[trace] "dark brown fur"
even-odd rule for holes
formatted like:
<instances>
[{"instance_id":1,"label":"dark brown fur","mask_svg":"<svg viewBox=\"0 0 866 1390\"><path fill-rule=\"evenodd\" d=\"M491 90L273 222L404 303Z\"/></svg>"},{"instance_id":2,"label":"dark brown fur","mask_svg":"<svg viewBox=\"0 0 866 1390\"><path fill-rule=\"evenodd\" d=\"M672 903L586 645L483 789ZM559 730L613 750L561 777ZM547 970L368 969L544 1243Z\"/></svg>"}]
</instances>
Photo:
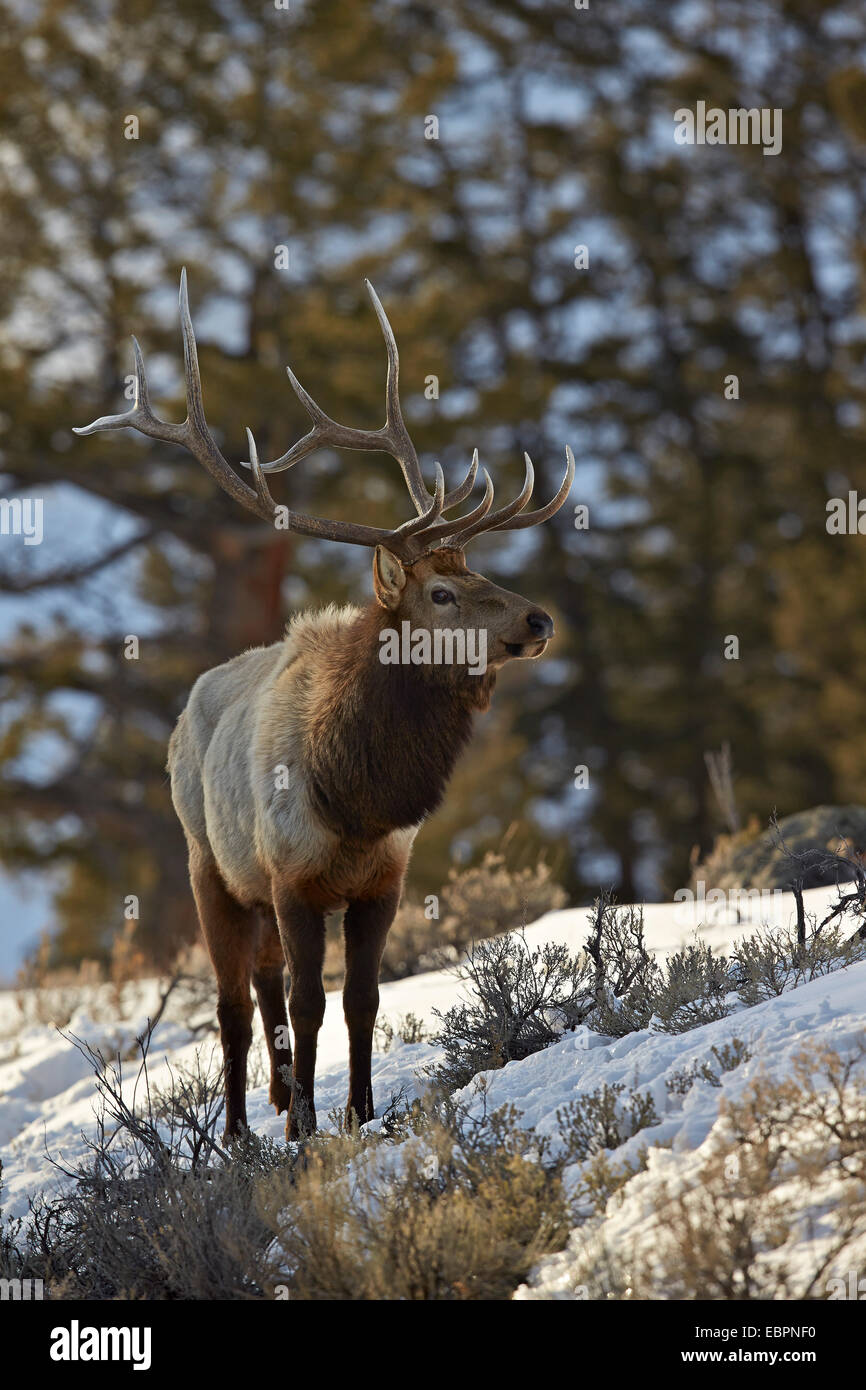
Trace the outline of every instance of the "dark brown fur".
<instances>
[{"instance_id":1,"label":"dark brown fur","mask_svg":"<svg viewBox=\"0 0 866 1390\"><path fill-rule=\"evenodd\" d=\"M325 825L351 843L366 843L398 828L418 824L439 805L459 753L471 738L473 713L488 706L496 678L495 671L474 677L453 666L382 665L379 658L381 631L395 622L393 616L376 606L364 611L347 642L334 652L329 698L322 702L310 735L305 762L315 809Z\"/></svg>"}]
</instances>

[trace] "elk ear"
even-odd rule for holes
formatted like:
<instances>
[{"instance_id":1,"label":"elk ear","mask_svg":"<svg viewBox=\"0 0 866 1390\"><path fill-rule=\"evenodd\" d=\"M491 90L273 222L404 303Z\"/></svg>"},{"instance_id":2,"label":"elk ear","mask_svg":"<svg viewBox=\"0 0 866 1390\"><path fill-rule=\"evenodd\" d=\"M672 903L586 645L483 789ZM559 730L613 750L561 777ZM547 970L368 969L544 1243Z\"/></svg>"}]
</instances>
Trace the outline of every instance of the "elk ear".
<instances>
[{"instance_id":1,"label":"elk ear","mask_svg":"<svg viewBox=\"0 0 866 1390\"><path fill-rule=\"evenodd\" d=\"M378 603L386 609L394 609L398 606L406 581L406 575L400 560L383 546L379 544L375 551L373 565L373 580L375 595Z\"/></svg>"}]
</instances>

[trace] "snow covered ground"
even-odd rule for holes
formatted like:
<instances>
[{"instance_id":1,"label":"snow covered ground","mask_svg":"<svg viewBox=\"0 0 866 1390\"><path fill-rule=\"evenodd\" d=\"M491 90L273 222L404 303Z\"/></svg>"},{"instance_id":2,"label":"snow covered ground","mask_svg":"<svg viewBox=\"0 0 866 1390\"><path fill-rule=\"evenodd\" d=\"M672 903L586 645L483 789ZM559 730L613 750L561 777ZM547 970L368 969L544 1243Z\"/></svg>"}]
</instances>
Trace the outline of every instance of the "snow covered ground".
<instances>
[{"instance_id":1,"label":"snow covered ground","mask_svg":"<svg viewBox=\"0 0 866 1390\"><path fill-rule=\"evenodd\" d=\"M649 1163L609 1205L602 1235L609 1248L634 1251L652 1228L653 1206L664 1183L687 1180L705 1160L718 1125L721 1099L738 1098L758 1072L785 1077L797 1050L828 1044L843 1052L866 1036L866 961L834 973L756 1007L674 1037L644 1030L610 1043L584 1030L569 1035L547 1050L487 1075L487 1107L513 1103L522 1113L521 1123L553 1136L558 1108L582 1094L618 1081L651 1092L662 1123L640 1133L616 1151L616 1161L634 1159L639 1148L650 1144ZM25 1215L29 1196L59 1187L51 1157L72 1165L87 1152L84 1136L94 1131L93 1073L82 1055L48 1023L25 1023L13 992L0 993L0 1151L4 1215ZM787 925L793 914L793 899L783 895L733 911L711 903L691 921L681 905L650 904L644 914L647 943L661 957L699 935L721 951L763 919ZM150 981L128 987L120 1019L107 985L86 990L66 1029L106 1053L127 1052L158 1004L159 984ZM394 1022L409 1012L430 1023L434 1007L444 1011L458 999L461 986L452 971L441 970L382 986L380 1014ZM316 1099L320 1118L344 1102L347 1089L347 1042L339 994L330 994L320 1039ZM402 1089L411 1097L424 1087L420 1069L435 1060L439 1051L428 1043L406 1044L396 1039L389 1050L374 1055L373 1084L378 1107ZM219 1068L218 1043L197 1041L169 1005L153 1036L151 1085L167 1085L169 1065L191 1064L198 1049ZM579 1254L585 1242L574 1237L568 1249L542 1262L518 1298L579 1297ZM684 1096L670 1094L666 1082L692 1063L713 1062L712 1049L736 1037L747 1044L751 1058L723 1076L721 1088L697 1082ZM587 936L586 908L548 914L525 932L530 945L552 940L579 950ZM248 1097L249 1122L257 1133L280 1139L285 1117L276 1118L267 1100L267 1084L252 1085ZM821 915L836 890L819 888L806 894L807 911ZM257 1030L251 1055L254 1081L257 1056L264 1078L264 1042ZM814 1244L798 1252L805 1269L816 1257ZM820 1211L812 1242L822 1240ZM866 1237L859 1264L866 1267ZM129 1062L130 1087L137 1068ZM473 1101L472 1086L461 1097Z\"/></svg>"}]
</instances>

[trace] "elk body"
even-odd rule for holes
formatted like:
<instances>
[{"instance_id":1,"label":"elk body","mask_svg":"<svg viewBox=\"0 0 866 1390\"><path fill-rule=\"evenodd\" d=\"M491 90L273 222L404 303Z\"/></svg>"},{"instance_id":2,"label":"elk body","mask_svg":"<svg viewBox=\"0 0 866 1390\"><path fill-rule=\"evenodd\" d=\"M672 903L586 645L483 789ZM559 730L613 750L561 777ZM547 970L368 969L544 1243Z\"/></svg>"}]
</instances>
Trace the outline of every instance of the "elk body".
<instances>
[{"instance_id":1,"label":"elk body","mask_svg":"<svg viewBox=\"0 0 866 1390\"><path fill-rule=\"evenodd\" d=\"M525 600L466 568L464 545L481 531L523 528L551 517L568 495L575 468L570 449L563 484L548 506L526 513L534 476L527 456L524 488L510 504L493 512L493 486L485 470L485 495L473 511L446 520L443 514L467 499L476 481L477 452L462 484L447 495L438 464L434 493L429 493L399 407L397 346L380 302L367 285L388 348L387 423L378 432L349 429L329 420L289 372L290 380L313 422L310 432L279 459L261 464L248 431L252 488L228 465L211 437L204 415L195 342L182 274L180 302L185 355L188 416L181 426L160 421L151 410L141 354L135 339L137 395L129 413L99 419L78 434L129 427L187 448L230 495L268 521L301 534L372 547L374 600L367 608L331 608L293 620L283 641L245 653L199 677L169 742L172 799L187 838L191 884L218 987L218 1014L225 1065L227 1137L245 1127L246 1061L252 1033L251 982L256 992L270 1058L270 1100L286 1117L289 1139L315 1127L314 1080L317 1040L326 1005L322 982L326 913L343 909L346 964L343 1000L350 1045L347 1118L372 1119L371 1057L381 955L397 908L415 834L441 799L458 754L471 736L473 716L489 707L497 673L509 660L541 656L554 629L549 615ZM303 516L274 504L264 475L283 470L322 445L389 452L399 463L417 515L394 530ZM412 632L473 633L484 638L485 670L464 661L385 663L382 642L406 623ZM283 973L288 965L294 1057L289 1042Z\"/></svg>"}]
</instances>

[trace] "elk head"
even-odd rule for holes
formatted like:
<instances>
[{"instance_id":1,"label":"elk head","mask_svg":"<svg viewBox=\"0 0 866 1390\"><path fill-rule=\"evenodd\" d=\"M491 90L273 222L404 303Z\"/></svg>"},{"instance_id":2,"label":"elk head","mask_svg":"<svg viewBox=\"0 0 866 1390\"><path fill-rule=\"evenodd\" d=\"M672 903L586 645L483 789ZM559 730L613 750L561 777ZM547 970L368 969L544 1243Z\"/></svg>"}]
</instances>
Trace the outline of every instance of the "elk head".
<instances>
[{"instance_id":1,"label":"elk head","mask_svg":"<svg viewBox=\"0 0 866 1390\"><path fill-rule=\"evenodd\" d=\"M414 562L405 564L383 545L376 548L373 570L374 590L378 604L390 613L394 626L408 622L412 631L472 634L471 646L462 645L470 661L477 661L482 650L486 669L497 669L513 658L536 658L542 655L555 628L549 615L520 596L502 588L467 567L462 549L440 548Z\"/></svg>"},{"instance_id":2,"label":"elk head","mask_svg":"<svg viewBox=\"0 0 866 1390\"><path fill-rule=\"evenodd\" d=\"M360 430L339 425L321 410L287 367L290 382L313 423L308 433L274 461L260 463L251 431L247 430L250 458L243 466L251 471L253 486L248 486L223 457L211 435L205 418L195 336L189 310L185 270L181 272L180 311L184 347L187 417L181 425L162 421L151 410L142 354L133 336L136 386L133 408L123 414L105 417L74 431L80 435L131 427L146 435L185 447L232 498L282 530L375 548L373 579L377 603L396 620L424 629L473 629L485 632L488 665L495 668L514 658L540 657L553 633L553 620L542 610L467 568L463 553L468 542L482 532L523 529L545 521L562 507L573 481L575 466L571 448L566 448L567 464L561 487L548 505L528 513L524 510L534 488L533 466L527 454L525 480L519 495L506 505L492 511L494 492L489 474L483 469L484 495L473 511L448 518L443 515L467 499L474 487L478 470L477 449L462 483L446 494L442 469L437 462L433 494L427 489L416 452L403 421L398 390L399 360L394 334L373 286L364 281L384 336L388 361L385 423L379 430ZM398 462L417 515L392 530L299 514L273 502L265 476L289 468L321 446L388 453Z\"/></svg>"}]
</instances>

